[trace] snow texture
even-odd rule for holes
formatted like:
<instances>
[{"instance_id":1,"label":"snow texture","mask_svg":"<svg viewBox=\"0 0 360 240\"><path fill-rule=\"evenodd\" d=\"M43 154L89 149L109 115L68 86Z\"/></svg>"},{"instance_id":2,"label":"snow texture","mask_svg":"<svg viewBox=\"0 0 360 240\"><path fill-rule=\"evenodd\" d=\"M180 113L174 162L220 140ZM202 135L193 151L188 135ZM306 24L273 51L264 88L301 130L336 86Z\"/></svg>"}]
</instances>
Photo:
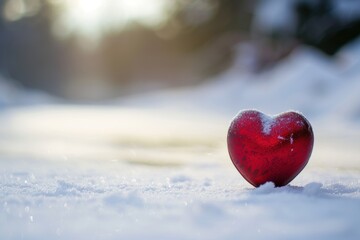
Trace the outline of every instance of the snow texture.
<instances>
[{"instance_id":1,"label":"snow texture","mask_svg":"<svg viewBox=\"0 0 360 240\"><path fill-rule=\"evenodd\" d=\"M9 95L0 99L3 108L0 117L0 239L360 239L359 217L360 213L360 96L360 41L345 47L335 60L330 60L314 50L303 48L295 52L285 61L265 75L254 75L240 72L238 62L224 74L205 85L191 89L163 92L123 99L101 106L64 105L46 97L36 98L36 104L27 104L18 99L32 99L32 94L13 88L21 97L15 99ZM269 182L255 189L242 178L231 163L226 147L226 131L231 118L240 109L253 109L273 114L293 109L303 112L313 125L315 134L314 152L306 168L287 186L276 188Z\"/></svg>"}]
</instances>

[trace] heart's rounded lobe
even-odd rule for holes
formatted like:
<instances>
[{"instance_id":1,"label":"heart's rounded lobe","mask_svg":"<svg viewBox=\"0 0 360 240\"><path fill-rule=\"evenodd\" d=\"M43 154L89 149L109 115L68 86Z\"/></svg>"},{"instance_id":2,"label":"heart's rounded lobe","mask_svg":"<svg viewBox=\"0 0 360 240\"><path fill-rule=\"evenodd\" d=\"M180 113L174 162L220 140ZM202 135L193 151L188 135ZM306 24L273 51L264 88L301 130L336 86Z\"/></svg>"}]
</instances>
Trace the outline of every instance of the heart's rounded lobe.
<instances>
[{"instance_id":1,"label":"heart's rounded lobe","mask_svg":"<svg viewBox=\"0 0 360 240\"><path fill-rule=\"evenodd\" d=\"M230 125L227 138L228 148L231 160L239 172L248 182L257 187L267 182L271 181L277 186L284 186L294 179L302 170L306 165L310 157L313 148L314 140L313 130L308 120L302 115L296 112L290 111L271 117L254 110L246 110L240 112L234 119Z\"/></svg>"}]
</instances>

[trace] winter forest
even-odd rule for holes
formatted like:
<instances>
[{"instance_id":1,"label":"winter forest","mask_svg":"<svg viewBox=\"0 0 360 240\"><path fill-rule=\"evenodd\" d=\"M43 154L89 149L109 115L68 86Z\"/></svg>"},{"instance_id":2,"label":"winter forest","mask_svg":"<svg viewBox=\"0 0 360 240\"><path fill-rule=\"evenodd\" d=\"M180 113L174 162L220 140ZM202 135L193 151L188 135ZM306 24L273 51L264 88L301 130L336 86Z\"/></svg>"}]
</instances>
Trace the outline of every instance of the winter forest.
<instances>
[{"instance_id":1,"label":"winter forest","mask_svg":"<svg viewBox=\"0 0 360 240\"><path fill-rule=\"evenodd\" d=\"M360 22L360 0L122 0L0 0L0 239L351 239L360 239Z\"/></svg>"}]
</instances>

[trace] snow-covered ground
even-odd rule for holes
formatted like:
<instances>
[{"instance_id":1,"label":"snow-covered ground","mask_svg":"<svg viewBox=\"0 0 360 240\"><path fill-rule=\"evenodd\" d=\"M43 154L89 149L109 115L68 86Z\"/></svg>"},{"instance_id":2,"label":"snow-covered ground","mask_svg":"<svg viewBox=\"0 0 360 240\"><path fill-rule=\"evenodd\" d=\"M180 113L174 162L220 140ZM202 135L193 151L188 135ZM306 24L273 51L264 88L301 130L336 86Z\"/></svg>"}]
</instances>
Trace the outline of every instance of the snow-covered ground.
<instances>
[{"instance_id":1,"label":"snow-covered ground","mask_svg":"<svg viewBox=\"0 0 360 240\"><path fill-rule=\"evenodd\" d=\"M49 103L44 96L38 97L5 84L0 92L14 91L1 99L0 127L0 239L306 239L360 239L360 147L360 40L344 49L336 59L330 60L312 49L300 48L271 71L256 76L242 71L242 60L241 56L228 71L202 86L194 88L156 93L119 100L103 105L82 105L60 104L53 99ZM292 109L303 112L314 126L315 144L313 154L308 165L288 187L276 188L269 182L256 190L243 179L233 166L226 150L226 136L229 123L238 111L247 108L256 108L266 113L273 114Z\"/></svg>"}]
</instances>

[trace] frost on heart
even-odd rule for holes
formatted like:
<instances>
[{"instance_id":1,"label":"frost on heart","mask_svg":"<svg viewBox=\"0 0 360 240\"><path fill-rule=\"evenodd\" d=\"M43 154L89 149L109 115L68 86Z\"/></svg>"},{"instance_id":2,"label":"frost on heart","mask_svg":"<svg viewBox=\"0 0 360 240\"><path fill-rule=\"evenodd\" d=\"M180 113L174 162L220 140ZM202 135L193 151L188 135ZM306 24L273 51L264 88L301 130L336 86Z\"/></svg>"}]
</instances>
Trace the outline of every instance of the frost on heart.
<instances>
[{"instance_id":1,"label":"frost on heart","mask_svg":"<svg viewBox=\"0 0 360 240\"><path fill-rule=\"evenodd\" d=\"M274 118L270 116L260 113L261 120L262 124L262 130L264 134L269 135L271 131L271 129L274 123Z\"/></svg>"}]
</instances>

